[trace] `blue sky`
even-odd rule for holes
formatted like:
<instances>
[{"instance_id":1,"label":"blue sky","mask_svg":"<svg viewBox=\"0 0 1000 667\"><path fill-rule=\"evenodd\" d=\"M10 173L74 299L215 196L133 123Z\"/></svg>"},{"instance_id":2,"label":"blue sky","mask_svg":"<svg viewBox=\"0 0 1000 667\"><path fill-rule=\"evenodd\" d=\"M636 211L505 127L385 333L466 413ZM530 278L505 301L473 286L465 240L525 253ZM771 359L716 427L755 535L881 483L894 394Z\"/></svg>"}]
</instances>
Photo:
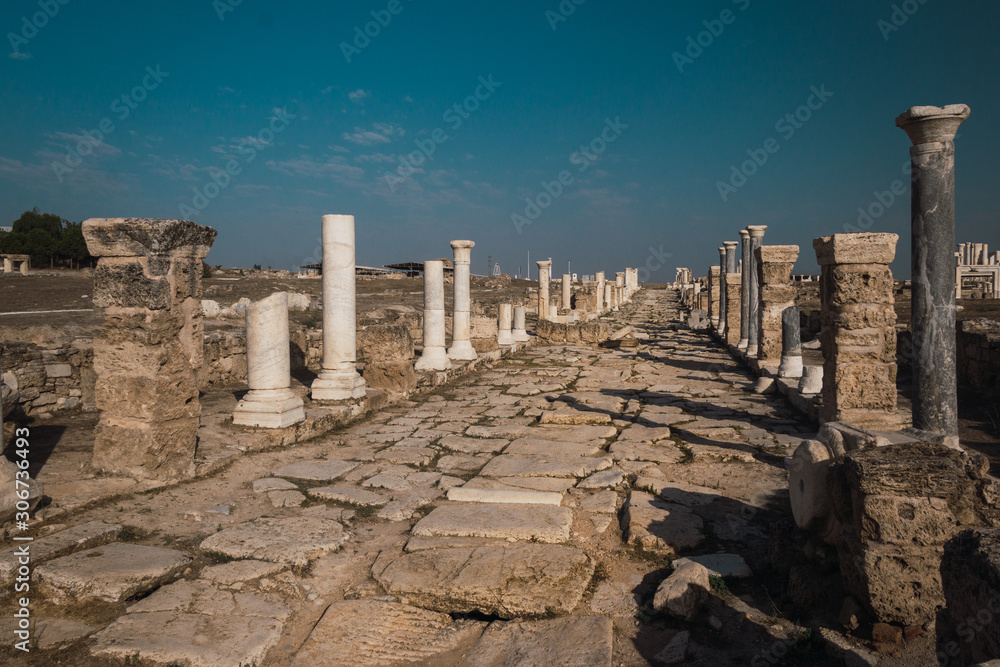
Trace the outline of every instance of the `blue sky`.
<instances>
[{"instance_id":1,"label":"blue sky","mask_svg":"<svg viewBox=\"0 0 1000 667\"><path fill-rule=\"evenodd\" d=\"M141 3L116 0L6 0L0 13L8 57L0 59L0 102L7 124L0 140L0 220L5 224L34 206L75 221L93 217L187 217L220 230L209 263L292 268L315 260L322 213L356 215L359 263L375 265L450 256L450 239L474 239L473 271L483 274L489 255L507 272L526 271L527 259L554 258L554 271L617 271L626 266L649 267L648 280L672 281L676 265L701 273L718 260L717 247L748 224L770 225L764 243L801 245L796 272L816 272L813 237L858 229L859 207L875 212L866 229L900 234L895 274L909 276L908 140L893 119L911 105L968 104L973 110L957 141L957 240L1000 244L997 221L1000 195L991 158L1000 153L998 88L1000 4L993 2L847 0L835 3L786 3L745 0L610 3L606 0L481 3L405 0L342 3L209 0ZM768 159L723 196L719 188L751 155ZM906 190L880 211L876 193L891 192L895 185Z\"/></svg>"}]
</instances>

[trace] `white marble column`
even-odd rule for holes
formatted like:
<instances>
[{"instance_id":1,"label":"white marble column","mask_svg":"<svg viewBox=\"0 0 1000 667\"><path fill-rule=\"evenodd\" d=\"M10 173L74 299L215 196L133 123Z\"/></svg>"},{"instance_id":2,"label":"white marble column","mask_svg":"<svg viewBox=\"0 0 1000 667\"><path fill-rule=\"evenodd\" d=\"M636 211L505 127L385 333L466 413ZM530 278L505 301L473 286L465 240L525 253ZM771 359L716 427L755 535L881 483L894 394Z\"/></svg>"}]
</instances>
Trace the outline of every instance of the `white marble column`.
<instances>
[{"instance_id":1,"label":"white marble column","mask_svg":"<svg viewBox=\"0 0 1000 667\"><path fill-rule=\"evenodd\" d=\"M625 284L625 272L616 272L615 287L616 285L616 306L620 308L626 301L626 297L624 288Z\"/></svg>"},{"instance_id":2,"label":"white marble column","mask_svg":"<svg viewBox=\"0 0 1000 667\"><path fill-rule=\"evenodd\" d=\"M440 260L429 260L424 262L424 294L423 349L420 357L415 364L415 369L419 371L428 370L441 371L451 369L451 362L447 354L446 343L444 277L444 263Z\"/></svg>"},{"instance_id":3,"label":"white marble column","mask_svg":"<svg viewBox=\"0 0 1000 667\"><path fill-rule=\"evenodd\" d=\"M513 326L512 335L514 340L518 342L524 342L530 339L529 335L526 330L526 306L516 306L513 310Z\"/></svg>"},{"instance_id":4,"label":"white marble column","mask_svg":"<svg viewBox=\"0 0 1000 667\"><path fill-rule=\"evenodd\" d=\"M604 299L605 273L602 271L595 274L595 279L597 284L596 295L596 309L598 316L607 308Z\"/></svg>"},{"instance_id":5,"label":"white marble column","mask_svg":"<svg viewBox=\"0 0 1000 667\"><path fill-rule=\"evenodd\" d=\"M350 215L324 215L322 219L323 269L323 358L322 369L310 388L312 399L320 401L337 401L363 398L365 394L365 382L356 369L356 294L354 217Z\"/></svg>"},{"instance_id":6,"label":"white marble column","mask_svg":"<svg viewBox=\"0 0 1000 667\"><path fill-rule=\"evenodd\" d=\"M4 273L8 273L8 274L13 272L13 264L12 260L8 257L3 257L3 269Z\"/></svg>"},{"instance_id":7,"label":"white marble column","mask_svg":"<svg viewBox=\"0 0 1000 667\"><path fill-rule=\"evenodd\" d=\"M246 314L246 347L248 384L250 390L237 405L233 417L233 424L268 428L285 428L305 419L303 400L290 389L290 367L288 305L288 296L286 292L280 292L250 305Z\"/></svg>"},{"instance_id":8,"label":"white marble column","mask_svg":"<svg viewBox=\"0 0 1000 667\"><path fill-rule=\"evenodd\" d=\"M613 299L613 294L614 286L611 282L606 282L604 288L604 299L605 311L610 311L614 308Z\"/></svg>"},{"instance_id":9,"label":"white marble column","mask_svg":"<svg viewBox=\"0 0 1000 667\"><path fill-rule=\"evenodd\" d=\"M514 344L514 339L512 331L513 323L513 305L509 303L499 304L498 323L498 332L497 343L501 346L509 346Z\"/></svg>"},{"instance_id":10,"label":"white marble column","mask_svg":"<svg viewBox=\"0 0 1000 667\"><path fill-rule=\"evenodd\" d=\"M538 269L538 320L546 320L550 319L549 310L549 289L551 277L551 268L552 262L550 258L549 260L539 261L536 262Z\"/></svg>"},{"instance_id":11,"label":"white marble column","mask_svg":"<svg viewBox=\"0 0 1000 667\"><path fill-rule=\"evenodd\" d=\"M567 310L571 310L572 279L570 274L563 274L561 284L561 308Z\"/></svg>"},{"instance_id":12,"label":"white marble column","mask_svg":"<svg viewBox=\"0 0 1000 667\"><path fill-rule=\"evenodd\" d=\"M451 241L454 254L453 334L451 347L448 351L449 358L453 360L475 360L478 356L471 343L471 315L470 268L471 250L475 245L474 241L462 240Z\"/></svg>"}]
</instances>

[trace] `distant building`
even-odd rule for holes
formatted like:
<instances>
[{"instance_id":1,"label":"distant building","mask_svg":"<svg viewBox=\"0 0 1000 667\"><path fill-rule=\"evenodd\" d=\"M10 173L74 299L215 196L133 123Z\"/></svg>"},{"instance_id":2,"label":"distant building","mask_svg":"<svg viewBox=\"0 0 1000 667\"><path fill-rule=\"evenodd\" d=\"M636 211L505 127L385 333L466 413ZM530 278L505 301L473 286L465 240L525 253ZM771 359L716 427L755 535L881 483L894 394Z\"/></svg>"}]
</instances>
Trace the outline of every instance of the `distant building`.
<instances>
[{"instance_id":1,"label":"distant building","mask_svg":"<svg viewBox=\"0 0 1000 667\"><path fill-rule=\"evenodd\" d=\"M14 227L10 226L0 226L0 232L12 232Z\"/></svg>"}]
</instances>

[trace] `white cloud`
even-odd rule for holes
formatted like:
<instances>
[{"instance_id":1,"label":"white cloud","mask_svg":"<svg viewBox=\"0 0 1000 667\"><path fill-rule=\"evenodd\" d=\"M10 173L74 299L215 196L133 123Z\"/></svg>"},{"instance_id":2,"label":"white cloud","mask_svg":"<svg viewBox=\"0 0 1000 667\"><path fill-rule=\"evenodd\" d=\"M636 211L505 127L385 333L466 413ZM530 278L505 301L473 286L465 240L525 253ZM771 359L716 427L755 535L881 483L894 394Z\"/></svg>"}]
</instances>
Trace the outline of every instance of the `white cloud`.
<instances>
[{"instance_id":1,"label":"white cloud","mask_svg":"<svg viewBox=\"0 0 1000 667\"><path fill-rule=\"evenodd\" d=\"M381 163L383 162L392 163L396 162L396 156L394 155L382 153L376 153L368 155L358 155L355 157L355 161L361 163Z\"/></svg>"},{"instance_id":2,"label":"white cloud","mask_svg":"<svg viewBox=\"0 0 1000 667\"><path fill-rule=\"evenodd\" d=\"M323 163L307 157L292 160L278 161L273 160L266 163L268 167L285 175L309 177L328 178L341 185L359 185L364 176L364 169L348 164L346 158L339 156L333 156Z\"/></svg>"},{"instance_id":3,"label":"white cloud","mask_svg":"<svg viewBox=\"0 0 1000 667\"><path fill-rule=\"evenodd\" d=\"M348 142L367 146L388 143L395 137L403 136L406 132L401 128L392 124L382 123L374 123L371 129L367 129L355 127L353 133L345 132L341 137Z\"/></svg>"},{"instance_id":4,"label":"white cloud","mask_svg":"<svg viewBox=\"0 0 1000 667\"><path fill-rule=\"evenodd\" d=\"M363 89L359 89L349 92L348 96L351 101L355 103L359 103L366 99L366 98L370 97L370 91L366 91Z\"/></svg>"}]
</instances>

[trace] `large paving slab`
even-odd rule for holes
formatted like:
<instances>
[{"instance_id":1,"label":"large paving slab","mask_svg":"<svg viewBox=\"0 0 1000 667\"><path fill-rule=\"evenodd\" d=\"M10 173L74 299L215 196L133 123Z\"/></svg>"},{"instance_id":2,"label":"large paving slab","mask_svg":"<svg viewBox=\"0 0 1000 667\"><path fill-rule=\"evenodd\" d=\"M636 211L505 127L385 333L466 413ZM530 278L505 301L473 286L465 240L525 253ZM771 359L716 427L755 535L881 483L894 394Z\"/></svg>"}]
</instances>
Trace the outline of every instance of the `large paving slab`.
<instances>
[{"instance_id":1,"label":"large paving slab","mask_svg":"<svg viewBox=\"0 0 1000 667\"><path fill-rule=\"evenodd\" d=\"M534 540L546 543L560 543L569 540L573 512L567 508L549 505L530 504L507 504L463 502L438 506L412 528L412 535L429 537L436 536L506 538L520 540Z\"/></svg>"},{"instance_id":2,"label":"large paving slab","mask_svg":"<svg viewBox=\"0 0 1000 667\"><path fill-rule=\"evenodd\" d=\"M113 541L122 529L121 525L94 521L90 521L32 541L28 545L32 564L36 567L42 563L81 550L103 545ZM0 584L7 584L13 582L19 563L19 551L23 550L23 545L0 551Z\"/></svg>"},{"instance_id":3,"label":"large paving slab","mask_svg":"<svg viewBox=\"0 0 1000 667\"><path fill-rule=\"evenodd\" d=\"M491 460L480 472L481 476L494 477L535 477L542 476L583 478L594 472L611 467L611 459L605 458L572 456L522 455L502 454Z\"/></svg>"},{"instance_id":4,"label":"large paving slab","mask_svg":"<svg viewBox=\"0 0 1000 667\"><path fill-rule=\"evenodd\" d=\"M37 567L34 572L40 590L58 604L71 600L83 601L96 599L107 602L121 602L131 597L153 589L174 578L191 563L191 557L186 553L173 549L122 543L113 543L55 559Z\"/></svg>"},{"instance_id":5,"label":"large paving slab","mask_svg":"<svg viewBox=\"0 0 1000 667\"><path fill-rule=\"evenodd\" d=\"M615 461L623 461L638 460L662 463L676 463L682 460L685 455L676 445L671 442L662 441L654 444L632 441L620 441L612 444L609 449L609 453Z\"/></svg>"},{"instance_id":6,"label":"large paving slab","mask_svg":"<svg viewBox=\"0 0 1000 667\"><path fill-rule=\"evenodd\" d=\"M126 614L96 635L96 643L91 650L93 654L127 662L137 657L161 665L182 665L186 667L259 666L267 652L281 637L282 622L276 619L252 616L229 616L221 617L198 613L165 611L146 613Z\"/></svg>"},{"instance_id":7,"label":"large paving slab","mask_svg":"<svg viewBox=\"0 0 1000 667\"><path fill-rule=\"evenodd\" d=\"M413 663L434 664L436 656L472 645L481 635L487 623L470 620L453 620L449 615L397 603L372 600L356 600L333 603L329 606L292 662L293 667L340 667L345 665L376 666Z\"/></svg>"},{"instance_id":8,"label":"large paving slab","mask_svg":"<svg viewBox=\"0 0 1000 667\"><path fill-rule=\"evenodd\" d=\"M498 452L504 449L511 441L507 439L495 438L481 438L467 437L455 435L451 435L443 437L439 440L438 445L447 449L467 454L489 453Z\"/></svg>"},{"instance_id":9,"label":"large paving slab","mask_svg":"<svg viewBox=\"0 0 1000 667\"><path fill-rule=\"evenodd\" d=\"M259 518L221 531L205 539L199 546L202 551L218 553L237 559L257 559L280 563L288 563L295 566L305 566L311 559L336 550L351 537L339 522L321 517L298 516L285 518Z\"/></svg>"},{"instance_id":10,"label":"large paving slab","mask_svg":"<svg viewBox=\"0 0 1000 667\"><path fill-rule=\"evenodd\" d=\"M331 481L352 470L360 464L354 462L335 460L310 460L293 463L273 471L274 477L279 477L309 481Z\"/></svg>"},{"instance_id":11,"label":"large paving slab","mask_svg":"<svg viewBox=\"0 0 1000 667\"><path fill-rule=\"evenodd\" d=\"M704 527L702 519L685 506L667 502L644 492L632 491L629 495L622 516L622 532L627 543L640 546L648 550L668 554L673 554L682 549L696 546L704 537L702 531Z\"/></svg>"},{"instance_id":12,"label":"large paving slab","mask_svg":"<svg viewBox=\"0 0 1000 667\"><path fill-rule=\"evenodd\" d=\"M183 580L160 588L152 594L128 608L127 613L179 612L205 614L216 616L246 616L277 619L284 622L291 613L291 609L281 602L250 593L221 590L207 581L198 580L192 581Z\"/></svg>"},{"instance_id":13,"label":"large paving slab","mask_svg":"<svg viewBox=\"0 0 1000 667\"><path fill-rule=\"evenodd\" d=\"M549 440L531 437L516 439L504 450L504 454L554 456L575 456L590 457L599 455L603 449L603 441L580 442Z\"/></svg>"},{"instance_id":14,"label":"large paving slab","mask_svg":"<svg viewBox=\"0 0 1000 667\"><path fill-rule=\"evenodd\" d=\"M412 603L425 608L454 613L477 612L507 618L547 614L566 614L573 610L580 601L593 573L594 565L582 550L569 546L549 544L516 543L506 545L431 549L407 553L393 560L380 571L381 563L377 561L372 574L391 595L404 596Z\"/></svg>"},{"instance_id":15,"label":"large paving slab","mask_svg":"<svg viewBox=\"0 0 1000 667\"><path fill-rule=\"evenodd\" d=\"M479 641L467 657L467 664L471 667L503 667L517 665L534 665L552 667L611 667L613 651L613 624L610 618L599 616L567 616L562 618L534 621L494 622L486 630Z\"/></svg>"}]
</instances>

